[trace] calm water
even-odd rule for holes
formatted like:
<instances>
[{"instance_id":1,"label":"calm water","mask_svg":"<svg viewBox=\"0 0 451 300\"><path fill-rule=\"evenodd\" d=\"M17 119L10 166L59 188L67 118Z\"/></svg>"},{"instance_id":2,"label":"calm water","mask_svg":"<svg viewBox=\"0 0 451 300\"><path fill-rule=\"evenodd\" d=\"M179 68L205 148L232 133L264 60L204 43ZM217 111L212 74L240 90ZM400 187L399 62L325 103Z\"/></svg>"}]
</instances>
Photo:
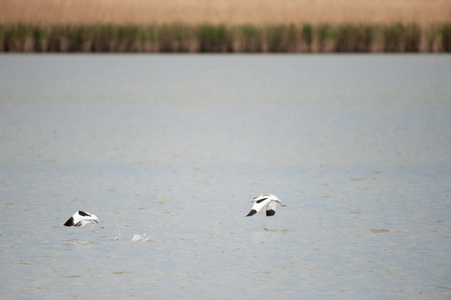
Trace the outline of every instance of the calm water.
<instances>
[{"instance_id":1,"label":"calm water","mask_svg":"<svg viewBox=\"0 0 451 300\"><path fill-rule=\"evenodd\" d=\"M301 299L328 298L351 299L450 299L451 289L451 56L338 56L269 56L73 55L1 55L0 60L0 194L1 215L0 252L0 293L3 298L136 298ZM246 219L253 197L263 193L275 194L285 203L271 219L261 213ZM68 228L61 225L79 208L98 215L106 229Z\"/></svg>"}]
</instances>

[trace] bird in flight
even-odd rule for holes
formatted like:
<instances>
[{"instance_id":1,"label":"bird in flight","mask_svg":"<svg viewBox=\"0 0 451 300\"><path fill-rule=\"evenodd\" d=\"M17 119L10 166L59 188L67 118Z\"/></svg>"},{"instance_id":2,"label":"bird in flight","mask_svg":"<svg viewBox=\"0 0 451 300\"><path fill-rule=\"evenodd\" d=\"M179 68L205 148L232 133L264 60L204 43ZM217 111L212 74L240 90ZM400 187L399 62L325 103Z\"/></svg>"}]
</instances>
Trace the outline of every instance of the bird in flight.
<instances>
[{"instance_id":1,"label":"bird in flight","mask_svg":"<svg viewBox=\"0 0 451 300\"><path fill-rule=\"evenodd\" d=\"M253 201L252 201L254 204L250 212L245 216L252 216L257 213L266 205L266 216L272 216L275 214L276 210L276 204L278 203L282 206L287 206L283 204L282 204L280 199L277 197L271 194L263 194L257 197L254 197Z\"/></svg>"},{"instance_id":2,"label":"bird in flight","mask_svg":"<svg viewBox=\"0 0 451 300\"><path fill-rule=\"evenodd\" d=\"M82 211L78 211L68 219L64 225L65 226L71 227L71 226L75 227L79 227L84 226L90 223L91 223L92 227L92 232L95 232L93 228L94 221L96 223L103 229L104 227L102 226L98 223L99 219L93 214L91 214L87 212Z\"/></svg>"}]
</instances>

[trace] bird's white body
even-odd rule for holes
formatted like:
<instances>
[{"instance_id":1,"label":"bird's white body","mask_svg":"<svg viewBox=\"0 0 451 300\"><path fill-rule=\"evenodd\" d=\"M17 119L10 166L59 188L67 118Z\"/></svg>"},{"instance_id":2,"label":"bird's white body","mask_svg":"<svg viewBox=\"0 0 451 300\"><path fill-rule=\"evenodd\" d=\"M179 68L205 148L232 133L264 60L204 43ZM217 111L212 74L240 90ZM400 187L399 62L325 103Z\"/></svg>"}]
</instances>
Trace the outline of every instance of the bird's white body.
<instances>
[{"instance_id":1,"label":"bird's white body","mask_svg":"<svg viewBox=\"0 0 451 300\"><path fill-rule=\"evenodd\" d=\"M276 206L278 202L281 206L287 206L283 204L282 204L279 198L271 194L263 194L259 196L254 198L252 202L254 203L254 204L251 210L248 214L247 216L251 216L257 213L265 206L266 206L266 215L268 216L272 216L274 215L276 211Z\"/></svg>"},{"instance_id":2,"label":"bird's white body","mask_svg":"<svg viewBox=\"0 0 451 300\"><path fill-rule=\"evenodd\" d=\"M93 226L94 222L98 224L102 229L103 227L98 223L99 219L93 214L91 214L87 212L82 211L78 211L68 219L64 225L64 226L81 227L91 223L92 227L92 231L94 232Z\"/></svg>"}]
</instances>

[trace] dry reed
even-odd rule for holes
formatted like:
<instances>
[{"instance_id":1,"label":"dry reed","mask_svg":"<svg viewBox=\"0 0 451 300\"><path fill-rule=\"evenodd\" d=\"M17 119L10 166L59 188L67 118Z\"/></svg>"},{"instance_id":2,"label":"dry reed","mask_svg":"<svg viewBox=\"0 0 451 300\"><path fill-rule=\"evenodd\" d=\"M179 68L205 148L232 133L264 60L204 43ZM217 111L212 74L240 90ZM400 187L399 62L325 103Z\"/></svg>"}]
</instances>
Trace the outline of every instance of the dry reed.
<instances>
[{"instance_id":1,"label":"dry reed","mask_svg":"<svg viewBox=\"0 0 451 300\"><path fill-rule=\"evenodd\" d=\"M406 24L415 23L422 27L426 27L438 23L449 22L451 15L451 0L445 0L376 0L257 0L170 0L166 1L156 0L51 0L0 0L0 24L11 24L24 23L38 25L93 25L98 24L131 25L166 24L179 23L198 25L205 23L214 24L236 25L249 24L261 26L271 24L300 24L305 23L316 25L327 23L332 25L343 24L388 24L399 23Z\"/></svg>"}]
</instances>

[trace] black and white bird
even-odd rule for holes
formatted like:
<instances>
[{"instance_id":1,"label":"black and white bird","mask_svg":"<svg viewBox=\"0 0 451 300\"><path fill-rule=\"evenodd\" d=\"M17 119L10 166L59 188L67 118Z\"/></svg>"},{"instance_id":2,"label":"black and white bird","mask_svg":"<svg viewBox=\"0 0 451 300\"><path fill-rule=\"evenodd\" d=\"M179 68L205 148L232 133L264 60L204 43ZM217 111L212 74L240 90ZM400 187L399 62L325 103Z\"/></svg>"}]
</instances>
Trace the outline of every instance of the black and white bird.
<instances>
[{"instance_id":1,"label":"black and white bird","mask_svg":"<svg viewBox=\"0 0 451 300\"><path fill-rule=\"evenodd\" d=\"M78 211L68 219L64 225L65 226L71 227L71 226L75 227L79 227L84 226L90 223L91 223L92 227L92 232L94 232L93 225L94 227L94 222L97 223L102 229L105 228L98 223L99 219L93 214L91 214L87 212L82 211Z\"/></svg>"},{"instance_id":2,"label":"black and white bird","mask_svg":"<svg viewBox=\"0 0 451 300\"><path fill-rule=\"evenodd\" d=\"M276 209L276 204L278 203L282 206L287 206L283 204L282 204L280 199L277 197L271 194L263 194L257 197L254 197L253 201L252 201L254 204L251 210L246 217L251 216L252 216L257 213L266 205L266 216L271 216L275 215Z\"/></svg>"}]
</instances>

